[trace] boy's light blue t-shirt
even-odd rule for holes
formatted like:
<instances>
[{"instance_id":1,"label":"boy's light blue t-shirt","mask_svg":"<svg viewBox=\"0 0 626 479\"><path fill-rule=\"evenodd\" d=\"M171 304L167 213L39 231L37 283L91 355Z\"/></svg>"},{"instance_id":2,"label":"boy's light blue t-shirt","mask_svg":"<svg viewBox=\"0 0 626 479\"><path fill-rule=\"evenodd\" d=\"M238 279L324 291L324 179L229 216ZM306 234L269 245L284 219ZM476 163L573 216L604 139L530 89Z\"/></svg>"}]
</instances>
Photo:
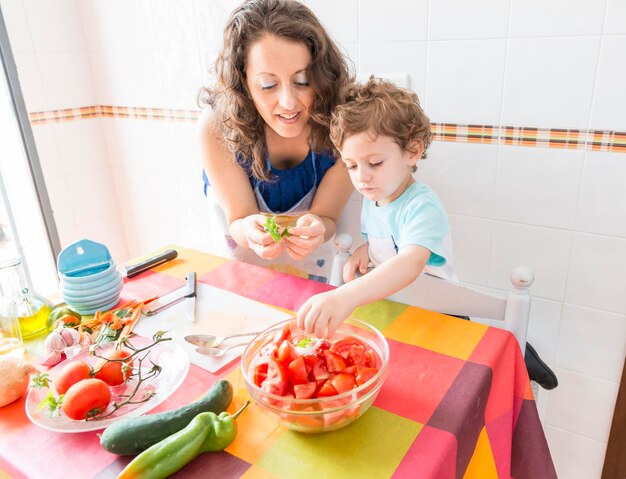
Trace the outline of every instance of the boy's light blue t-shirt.
<instances>
[{"instance_id":1,"label":"boy's light blue t-shirt","mask_svg":"<svg viewBox=\"0 0 626 479\"><path fill-rule=\"evenodd\" d=\"M415 182L399 197L388 205L377 206L375 202L364 198L361 213L362 236L364 240L369 242L370 261L376 266L396 255L399 250L408 245L416 245L424 247L431 251L431 256L425 269L428 273L448 279L456 280L452 264L452 244L447 214L436 194L425 184Z\"/></svg>"}]
</instances>

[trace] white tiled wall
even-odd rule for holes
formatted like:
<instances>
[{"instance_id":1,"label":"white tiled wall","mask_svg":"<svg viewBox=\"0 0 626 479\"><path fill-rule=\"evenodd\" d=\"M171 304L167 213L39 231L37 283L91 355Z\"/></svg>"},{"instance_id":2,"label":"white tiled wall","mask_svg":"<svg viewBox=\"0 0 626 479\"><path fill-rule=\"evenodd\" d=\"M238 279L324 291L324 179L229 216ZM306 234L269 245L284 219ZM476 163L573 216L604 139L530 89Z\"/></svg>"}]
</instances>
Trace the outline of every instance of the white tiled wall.
<instances>
[{"instance_id":1,"label":"white tiled wall","mask_svg":"<svg viewBox=\"0 0 626 479\"><path fill-rule=\"evenodd\" d=\"M552 392L541 391L537 402L560 478L599 478L626 347L626 201L626 154L496 145L435 142L417 174L437 191L451 215L457 272L465 283L507 290L509 269L520 264L532 267L536 275L529 339L558 374L561 385ZM626 63L626 0L480 0L468 3L457 0L341 0L306 0L351 58L359 73L406 73L432 121L558 128L626 130ZM0 0L16 59L27 106L30 112L79 106L110 105L195 109L195 95L219 46L224 20L238 1L175 0ZM38 125L33 127L63 243L88 235L111 246L118 263L169 242L207 250L209 227L201 191L200 167L193 123L110 118ZM342 226L358 240L359 198L354 195L342 217Z\"/></svg>"},{"instance_id":2,"label":"white tiled wall","mask_svg":"<svg viewBox=\"0 0 626 479\"><path fill-rule=\"evenodd\" d=\"M107 244L116 259L123 260L128 257L128 248L121 222L120 210L101 119L34 125L33 131L62 245L66 245L78 239L87 237ZM7 27L27 109L32 112L98 105L97 85L91 68L92 59L86 44L82 17L77 0L60 0L56 2L40 1L3 0L0 4Z\"/></svg>"}]
</instances>

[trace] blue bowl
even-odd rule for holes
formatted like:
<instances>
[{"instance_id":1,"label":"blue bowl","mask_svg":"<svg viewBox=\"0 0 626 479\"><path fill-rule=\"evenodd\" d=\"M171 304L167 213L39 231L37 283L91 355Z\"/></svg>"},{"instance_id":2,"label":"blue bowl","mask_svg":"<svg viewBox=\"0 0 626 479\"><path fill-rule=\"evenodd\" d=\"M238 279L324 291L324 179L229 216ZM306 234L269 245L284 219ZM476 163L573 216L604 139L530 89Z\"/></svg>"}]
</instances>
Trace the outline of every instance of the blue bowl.
<instances>
[{"instance_id":1,"label":"blue bowl","mask_svg":"<svg viewBox=\"0 0 626 479\"><path fill-rule=\"evenodd\" d=\"M88 294L90 293L88 291L84 291L77 295L67 290L61 289L61 294L66 301L74 304L91 303L107 301L112 298L115 294L119 294L123 286L121 279L118 285L116 284L102 292Z\"/></svg>"},{"instance_id":2,"label":"blue bowl","mask_svg":"<svg viewBox=\"0 0 626 479\"><path fill-rule=\"evenodd\" d=\"M110 302L99 307L89 307L85 308L81 307L77 307L73 308L80 314L84 316L85 315L91 315L98 311L106 311L111 309L119 303L119 297Z\"/></svg>"},{"instance_id":3,"label":"blue bowl","mask_svg":"<svg viewBox=\"0 0 626 479\"><path fill-rule=\"evenodd\" d=\"M109 265L104 269L100 269L95 272L91 274L69 275L59 272L58 274L59 278L67 283L76 284L81 284L94 282L106 277L113 273L116 269L116 265L112 260Z\"/></svg>"},{"instance_id":4,"label":"blue bowl","mask_svg":"<svg viewBox=\"0 0 626 479\"><path fill-rule=\"evenodd\" d=\"M119 299L119 294L114 294L100 301L88 302L78 302L70 301L64 298L65 302L73 309L78 310L76 311L91 309L104 311L109 308L105 307L112 302L116 303Z\"/></svg>"},{"instance_id":5,"label":"blue bowl","mask_svg":"<svg viewBox=\"0 0 626 479\"><path fill-rule=\"evenodd\" d=\"M112 262L111 254L106 245L87 239L82 239L71 244L64 248L59 254L57 260L57 268L60 274L65 274L73 276L88 276L105 270Z\"/></svg>"},{"instance_id":6,"label":"blue bowl","mask_svg":"<svg viewBox=\"0 0 626 479\"><path fill-rule=\"evenodd\" d=\"M75 298L89 297L94 296L115 290L123 285L123 280L121 274L116 271L109 276L98 281L81 284L68 283L63 280L60 283L60 290Z\"/></svg>"}]
</instances>

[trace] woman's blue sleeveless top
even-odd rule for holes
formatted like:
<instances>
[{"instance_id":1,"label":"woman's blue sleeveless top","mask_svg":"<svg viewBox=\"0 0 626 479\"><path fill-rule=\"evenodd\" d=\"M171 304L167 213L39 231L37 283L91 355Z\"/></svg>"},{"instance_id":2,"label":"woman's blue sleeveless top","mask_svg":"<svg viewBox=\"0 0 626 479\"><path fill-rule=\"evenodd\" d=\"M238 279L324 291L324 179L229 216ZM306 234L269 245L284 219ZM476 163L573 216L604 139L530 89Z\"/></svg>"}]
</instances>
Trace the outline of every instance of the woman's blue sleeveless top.
<instances>
[{"instance_id":1,"label":"woman's blue sleeveless top","mask_svg":"<svg viewBox=\"0 0 626 479\"><path fill-rule=\"evenodd\" d=\"M315 182L315 170L317 170L317 180L315 187L319 185L325 173L335 162L335 158L331 152L326 151L315 155L309 153L303 162L291 169L283 170L271 168L272 180L264 181L254 178L249 163L237 155L237 162L247 173L253 191L258 185L262 196L269 209L277 213L288 211L310 191ZM203 169L202 175L204 183L204 190L205 196L210 185L207 175ZM316 164L312 163L315 157Z\"/></svg>"}]
</instances>

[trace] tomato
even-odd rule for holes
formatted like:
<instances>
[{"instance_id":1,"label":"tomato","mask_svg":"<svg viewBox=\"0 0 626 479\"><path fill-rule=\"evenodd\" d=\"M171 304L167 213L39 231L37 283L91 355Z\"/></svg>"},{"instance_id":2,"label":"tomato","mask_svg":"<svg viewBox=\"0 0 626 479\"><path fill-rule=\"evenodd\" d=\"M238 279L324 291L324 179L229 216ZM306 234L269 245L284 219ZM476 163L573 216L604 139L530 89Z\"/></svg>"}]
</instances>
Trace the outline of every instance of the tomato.
<instances>
[{"instance_id":1,"label":"tomato","mask_svg":"<svg viewBox=\"0 0 626 479\"><path fill-rule=\"evenodd\" d=\"M132 355L129 351L121 349L111 349L102 354L103 359L99 360L95 367L95 377L103 381L111 386L116 386L125 382L131 374L131 369L133 365L133 361L119 361L130 357Z\"/></svg>"},{"instance_id":2,"label":"tomato","mask_svg":"<svg viewBox=\"0 0 626 479\"><path fill-rule=\"evenodd\" d=\"M340 394L348 391L358 386L356 385L355 377L351 374L343 373L339 373L330 379L329 380L336 391Z\"/></svg>"},{"instance_id":3,"label":"tomato","mask_svg":"<svg viewBox=\"0 0 626 479\"><path fill-rule=\"evenodd\" d=\"M316 365L319 361L321 359L314 355L307 355L303 356L307 369L307 371L312 371L310 370L314 367L315 363Z\"/></svg>"},{"instance_id":4,"label":"tomato","mask_svg":"<svg viewBox=\"0 0 626 479\"><path fill-rule=\"evenodd\" d=\"M305 399L313 397L317 387L317 383L314 381L309 382L302 384L298 384L294 385L294 394L296 398L301 399Z\"/></svg>"},{"instance_id":5,"label":"tomato","mask_svg":"<svg viewBox=\"0 0 626 479\"><path fill-rule=\"evenodd\" d=\"M292 385L304 384L308 382L308 372L306 366L305 361L303 357L299 357L294 360L288 365L288 375Z\"/></svg>"},{"instance_id":6,"label":"tomato","mask_svg":"<svg viewBox=\"0 0 626 479\"><path fill-rule=\"evenodd\" d=\"M299 357L294 345L288 340L284 340L280 345L276 354L278 361L284 364L288 364L292 361Z\"/></svg>"},{"instance_id":7,"label":"tomato","mask_svg":"<svg viewBox=\"0 0 626 479\"><path fill-rule=\"evenodd\" d=\"M358 369L355 375L356 382L359 386L365 383L370 379L378 372L378 368L358 368Z\"/></svg>"},{"instance_id":8,"label":"tomato","mask_svg":"<svg viewBox=\"0 0 626 479\"><path fill-rule=\"evenodd\" d=\"M364 364L362 364L366 367L370 367L374 368L378 367L377 362L378 364L376 353L371 349L370 349L365 352Z\"/></svg>"},{"instance_id":9,"label":"tomato","mask_svg":"<svg viewBox=\"0 0 626 479\"><path fill-rule=\"evenodd\" d=\"M339 355L343 358L351 365L362 365L364 361L365 352L367 348L364 343L353 337L347 337L336 341L331 345L330 350L334 353Z\"/></svg>"},{"instance_id":10,"label":"tomato","mask_svg":"<svg viewBox=\"0 0 626 479\"><path fill-rule=\"evenodd\" d=\"M324 415L324 428L327 430L331 429L333 425L340 423L347 419L354 418L358 417L361 405L357 405L351 408L339 410L333 413L329 413Z\"/></svg>"},{"instance_id":11,"label":"tomato","mask_svg":"<svg viewBox=\"0 0 626 479\"><path fill-rule=\"evenodd\" d=\"M71 386L65 394L62 404L62 410L69 418L77 420L85 419L88 415L104 411L108 406L111 400L111 392L108 385L104 381L94 378L81 380Z\"/></svg>"},{"instance_id":12,"label":"tomato","mask_svg":"<svg viewBox=\"0 0 626 479\"><path fill-rule=\"evenodd\" d=\"M288 387L287 374L284 367L274 358L268 358L267 375L266 379L262 382L261 387L264 390L273 394L284 396L287 392Z\"/></svg>"},{"instance_id":13,"label":"tomato","mask_svg":"<svg viewBox=\"0 0 626 479\"><path fill-rule=\"evenodd\" d=\"M324 361L320 360L314 365L312 369L311 374L316 381L327 379L331 376L327 369Z\"/></svg>"},{"instance_id":14,"label":"tomato","mask_svg":"<svg viewBox=\"0 0 626 479\"><path fill-rule=\"evenodd\" d=\"M330 342L329 344L328 340L324 339L320 344L318 347L318 351L321 353L324 350L330 349Z\"/></svg>"},{"instance_id":15,"label":"tomato","mask_svg":"<svg viewBox=\"0 0 626 479\"><path fill-rule=\"evenodd\" d=\"M336 390L329 379L329 380L325 381L319 390L317 395L318 397L333 396L337 394Z\"/></svg>"},{"instance_id":16,"label":"tomato","mask_svg":"<svg viewBox=\"0 0 626 479\"><path fill-rule=\"evenodd\" d=\"M341 372L349 374L355 375L359 368L359 366L354 365L346 367L344 370L341 371Z\"/></svg>"},{"instance_id":17,"label":"tomato","mask_svg":"<svg viewBox=\"0 0 626 479\"><path fill-rule=\"evenodd\" d=\"M353 337L345 337L335 341L331 345L330 350L335 353L341 355L344 359L348 357L350 350L352 346L361 346L365 351L366 347L365 344L359 340Z\"/></svg>"},{"instance_id":18,"label":"tomato","mask_svg":"<svg viewBox=\"0 0 626 479\"><path fill-rule=\"evenodd\" d=\"M91 370L88 364L82 361L72 361L62 368L58 375L53 380L53 384L55 389L58 394L65 394L66 392L71 386L80 381L91 377Z\"/></svg>"},{"instance_id":19,"label":"tomato","mask_svg":"<svg viewBox=\"0 0 626 479\"><path fill-rule=\"evenodd\" d=\"M250 367L249 373L255 385L269 393L287 398L313 398L335 396L367 383L378 371L377 367L378 357L374 350L361 340L347 336L329 343L326 339L319 341L314 353L301 355L300 348L295 347L302 339L310 339L302 331L286 326L269 338L257 352L255 358ZM274 404L278 409L283 409L285 404ZM266 398L265 400L274 402L279 400ZM342 398L349 402L355 398Z\"/></svg>"},{"instance_id":20,"label":"tomato","mask_svg":"<svg viewBox=\"0 0 626 479\"><path fill-rule=\"evenodd\" d=\"M283 341L287 340L291 340L291 327L290 325L286 325L280 330L276 332L274 337L273 342L276 346L279 346Z\"/></svg>"},{"instance_id":21,"label":"tomato","mask_svg":"<svg viewBox=\"0 0 626 479\"><path fill-rule=\"evenodd\" d=\"M260 357L254 362L253 369L253 380L254 384L260 387L267 378L269 359L268 357Z\"/></svg>"},{"instance_id":22,"label":"tomato","mask_svg":"<svg viewBox=\"0 0 626 479\"><path fill-rule=\"evenodd\" d=\"M337 354L332 352L329 350L324 350L323 352L326 362L327 370L332 373L333 372L339 372L345 369L347 365L343 358Z\"/></svg>"}]
</instances>

